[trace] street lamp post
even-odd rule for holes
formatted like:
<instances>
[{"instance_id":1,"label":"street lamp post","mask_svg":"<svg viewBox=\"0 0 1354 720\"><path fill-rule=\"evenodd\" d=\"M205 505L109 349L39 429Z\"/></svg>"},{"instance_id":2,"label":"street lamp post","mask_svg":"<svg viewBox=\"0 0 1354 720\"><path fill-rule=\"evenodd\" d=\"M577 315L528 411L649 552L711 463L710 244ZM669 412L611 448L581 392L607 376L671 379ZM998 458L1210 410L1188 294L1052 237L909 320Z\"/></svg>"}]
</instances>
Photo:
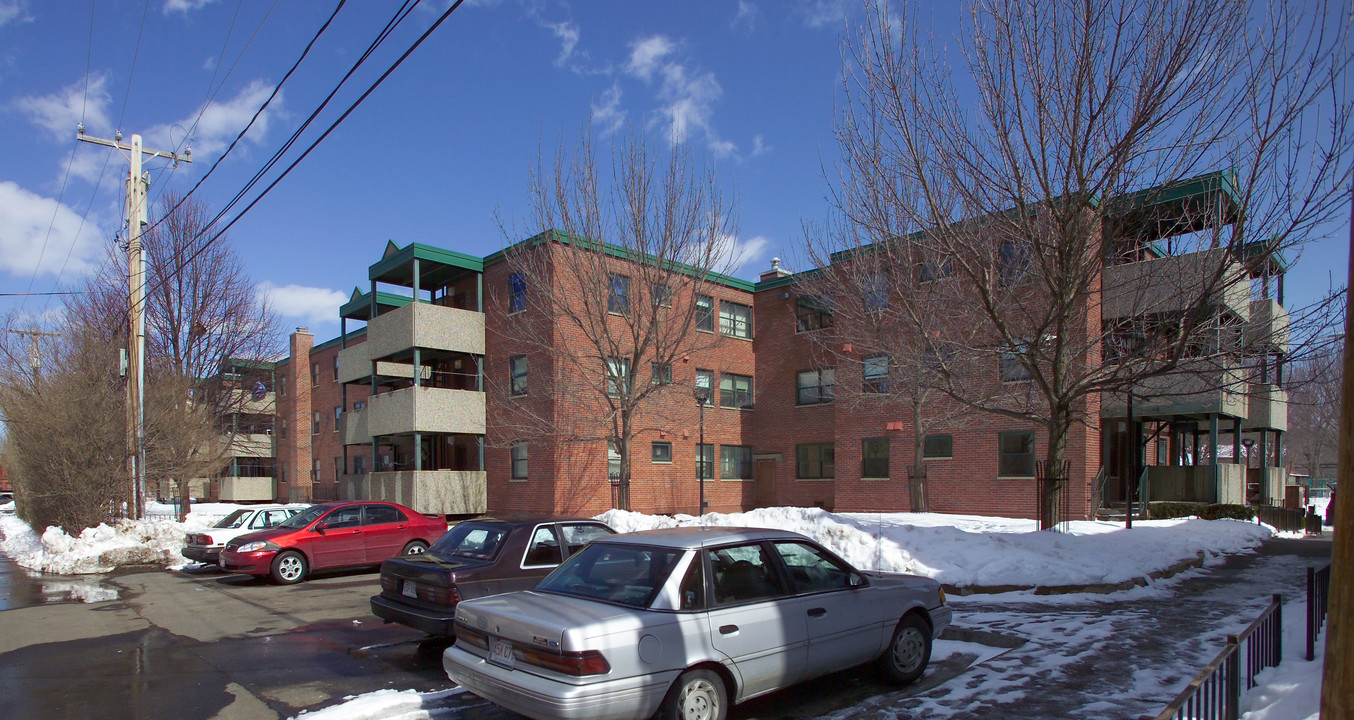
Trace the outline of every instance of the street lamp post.
<instances>
[{"instance_id":1,"label":"street lamp post","mask_svg":"<svg viewBox=\"0 0 1354 720\"><path fill-rule=\"evenodd\" d=\"M699 412L699 437L697 450L698 486L699 503L697 517L704 516L706 505L704 494L705 466L704 457L704 408L709 403L712 396L712 390L709 377L697 374L693 394L697 403Z\"/></svg>"}]
</instances>

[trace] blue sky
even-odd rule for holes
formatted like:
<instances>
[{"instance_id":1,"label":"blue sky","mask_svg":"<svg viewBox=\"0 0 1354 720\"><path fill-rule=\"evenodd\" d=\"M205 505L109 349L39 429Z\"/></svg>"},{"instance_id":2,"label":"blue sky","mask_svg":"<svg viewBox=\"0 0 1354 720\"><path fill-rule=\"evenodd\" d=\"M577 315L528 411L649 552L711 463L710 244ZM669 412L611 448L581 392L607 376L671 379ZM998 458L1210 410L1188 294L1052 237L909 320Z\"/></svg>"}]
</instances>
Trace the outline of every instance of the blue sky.
<instances>
[{"instance_id":1,"label":"blue sky","mask_svg":"<svg viewBox=\"0 0 1354 720\"><path fill-rule=\"evenodd\" d=\"M725 193L737 198L742 277L753 279L777 255L791 264L802 255L802 223L827 216L825 169L836 163L832 126L842 66L840 40L846 17L861 12L855 0L692 0L685 2L481 0L464 4L313 153L229 232L253 279L267 287L286 326L308 325L321 341L338 333L337 306L355 286L366 287L366 266L378 260L387 240L427 243L483 257L530 233L527 189L531 167L561 141L572 144L589 121L602 143L630 126L662 138L675 131L692 149L715 161ZM120 225L126 161L108 150L74 140L77 121L93 136L141 133L150 148L174 149L193 125L193 163L170 172L163 161L151 162L153 198L169 187L183 192L198 180L278 83L336 3L247 0L109 0L77 1L0 0L0 117L7 132L0 150L0 292L49 292L74 284L103 254ZM394 12L398 3L354 0L346 5L268 111L198 192L212 210L220 210L330 90ZM1343 225L1305 255L1288 280L1290 306L1344 281L1349 233ZM427 28L448 2L414 12L322 118L322 128ZM0 297L0 313L51 311L60 299ZM931 12L937 37L951 37L957 28L958 10L943 2Z\"/></svg>"}]
</instances>

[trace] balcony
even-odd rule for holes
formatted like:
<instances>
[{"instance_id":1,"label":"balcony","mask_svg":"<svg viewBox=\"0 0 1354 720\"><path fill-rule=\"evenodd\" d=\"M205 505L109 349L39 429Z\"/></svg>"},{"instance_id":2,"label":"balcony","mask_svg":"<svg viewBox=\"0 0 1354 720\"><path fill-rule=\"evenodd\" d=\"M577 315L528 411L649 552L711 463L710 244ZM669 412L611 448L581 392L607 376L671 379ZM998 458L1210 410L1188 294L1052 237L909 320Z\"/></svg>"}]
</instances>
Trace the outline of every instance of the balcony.
<instances>
[{"instance_id":1,"label":"balcony","mask_svg":"<svg viewBox=\"0 0 1354 720\"><path fill-rule=\"evenodd\" d=\"M238 433L228 436L228 446L226 450L226 455L231 457L252 458L267 458L274 457L272 435L264 433Z\"/></svg>"},{"instance_id":2,"label":"balcony","mask_svg":"<svg viewBox=\"0 0 1354 720\"><path fill-rule=\"evenodd\" d=\"M1182 415L1205 415L1214 414L1245 419L1248 415L1248 387L1239 368L1219 367L1215 362L1203 362L1195 365L1185 364L1176 372L1156 377L1142 379L1133 386L1135 415L1142 417L1162 417ZM1115 393L1103 395L1101 417L1124 417L1126 413L1126 394Z\"/></svg>"},{"instance_id":3,"label":"balcony","mask_svg":"<svg viewBox=\"0 0 1354 720\"><path fill-rule=\"evenodd\" d=\"M340 483L340 498L346 500L366 499L391 501L408 506L421 513L438 514L478 514L486 512L486 473L482 471L427 470L415 471L376 472L362 475L344 475Z\"/></svg>"},{"instance_id":4,"label":"balcony","mask_svg":"<svg viewBox=\"0 0 1354 720\"><path fill-rule=\"evenodd\" d=\"M1251 309L1250 290L1242 265L1232 260L1224 260L1226 250L1211 250L1200 252L1108 266L1104 268L1103 281L1102 320L1108 320L1180 313L1195 303L1211 282L1221 262L1226 262L1226 277L1218 283L1216 304L1243 320L1249 318Z\"/></svg>"},{"instance_id":5,"label":"balcony","mask_svg":"<svg viewBox=\"0 0 1354 720\"><path fill-rule=\"evenodd\" d=\"M1286 310L1274 300L1265 298L1250 302L1250 321L1246 324L1245 343L1249 349L1269 348L1276 352L1287 352L1289 345L1289 316Z\"/></svg>"},{"instance_id":6,"label":"balcony","mask_svg":"<svg viewBox=\"0 0 1354 720\"><path fill-rule=\"evenodd\" d=\"M222 502L266 502L275 500L274 478L268 477L221 477L220 482L220 490L219 497Z\"/></svg>"},{"instance_id":7,"label":"balcony","mask_svg":"<svg viewBox=\"0 0 1354 720\"><path fill-rule=\"evenodd\" d=\"M370 436L398 435L416 432L431 433L483 435L486 427L485 395L480 392L417 386L373 395L368 398L367 423Z\"/></svg>"},{"instance_id":8,"label":"balcony","mask_svg":"<svg viewBox=\"0 0 1354 720\"><path fill-rule=\"evenodd\" d=\"M363 343L340 351L338 377L339 383L368 383L372 372L368 343ZM413 370L410 364L381 361L376 364L376 374L386 378L403 378L408 379L413 377ZM421 370L421 376L424 382L432 378L431 368L424 366Z\"/></svg>"},{"instance_id":9,"label":"balcony","mask_svg":"<svg viewBox=\"0 0 1354 720\"><path fill-rule=\"evenodd\" d=\"M352 410L342 413L339 418L341 436L343 445L362 445L371 443L371 436L368 429L367 409Z\"/></svg>"},{"instance_id":10,"label":"balcony","mask_svg":"<svg viewBox=\"0 0 1354 720\"><path fill-rule=\"evenodd\" d=\"M274 413L276 408L275 393L271 391L263 392L256 397L252 391L245 389L232 389L230 396L230 411L243 414L269 415Z\"/></svg>"},{"instance_id":11,"label":"balcony","mask_svg":"<svg viewBox=\"0 0 1354 720\"><path fill-rule=\"evenodd\" d=\"M371 319L367 331L368 358L387 358L405 353L415 348L481 355L485 353L485 325L483 313L418 302L409 304Z\"/></svg>"},{"instance_id":12,"label":"balcony","mask_svg":"<svg viewBox=\"0 0 1354 720\"><path fill-rule=\"evenodd\" d=\"M1243 424L1243 430L1257 430L1261 429L1287 431L1287 392L1273 385L1267 384L1253 384L1249 386L1248 414Z\"/></svg>"}]
</instances>

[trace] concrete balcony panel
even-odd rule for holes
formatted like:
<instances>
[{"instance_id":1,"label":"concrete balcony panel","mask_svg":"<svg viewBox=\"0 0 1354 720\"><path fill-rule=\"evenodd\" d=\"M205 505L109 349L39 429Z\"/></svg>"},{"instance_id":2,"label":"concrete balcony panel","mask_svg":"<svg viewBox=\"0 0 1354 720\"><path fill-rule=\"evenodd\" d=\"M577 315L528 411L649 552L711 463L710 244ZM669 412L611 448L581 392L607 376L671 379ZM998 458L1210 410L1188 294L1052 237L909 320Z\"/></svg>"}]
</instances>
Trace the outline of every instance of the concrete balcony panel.
<instances>
[{"instance_id":1,"label":"concrete balcony panel","mask_svg":"<svg viewBox=\"0 0 1354 720\"><path fill-rule=\"evenodd\" d=\"M1134 416L1145 417L1149 416L1198 415L1216 414L1236 418L1246 418L1248 414L1248 387L1240 368L1218 367L1216 363L1183 364L1177 372L1144 379L1133 384ZM1126 397L1125 393L1107 393L1102 398L1101 417L1126 417Z\"/></svg>"},{"instance_id":2,"label":"concrete balcony panel","mask_svg":"<svg viewBox=\"0 0 1354 720\"><path fill-rule=\"evenodd\" d=\"M273 448L273 436L265 433L251 434L238 433L228 436L229 442L226 452L227 456L249 458L263 458L276 457Z\"/></svg>"},{"instance_id":3,"label":"concrete balcony panel","mask_svg":"<svg viewBox=\"0 0 1354 720\"><path fill-rule=\"evenodd\" d=\"M221 477L220 482L220 500L224 502L256 502L271 501L275 499L275 492L274 479L270 477Z\"/></svg>"},{"instance_id":4,"label":"concrete balcony panel","mask_svg":"<svg viewBox=\"0 0 1354 720\"><path fill-rule=\"evenodd\" d=\"M1265 429L1287 431L1287 392L1273 385L1267 384L1254 384L1249 386L1248 415L1243 424L1243 429L1248 430Z\"/></svg>"},{"instance_id":5,"label":"concrete balcony panel","mask_svg":"<svg viewBox=\"0 0 1354 720\"><path fill-rule=\"evenodd\" d=\"M1246 324L1245 341L1248 348L1267 349L1277 352L1287 352L1289 345L1289 316L1286 310L1274 300L1266 298L1252 301L1250 305L1251 313L1250 321Z\"/></svg>"},{"instance_id":6,"label":"concrete balcony panel","mask_svg":"<svg viewBox=\"0 0 1354 720\"><path fill-rule=\"evenodd\" d=\"M370 358L385 358L417 348L482 355L485 351L485 325L483 313L446 307L427 303L412 303L374 318L368 324L366 345L370 345Z\"/></svg>"},{"instance_id":7,"label":"concrete balcony panel","mask_svg":"<svg viewBox=\"0 0 1354 720\"><path fill-rule=\"evenodd\" d=\"M339 490L341 500L369 499L390 501L405 505L421 513L438 514L478 514L486 512L487 504L486 496L487 477L484 471L429 470L419 471L376 472L360 475L346 475L341 478Z\"/></svg>"},{"instance_id":8,"label":"concrete balcony panel","mask_svg":"<svg viewBox=\"0 0 1354 720\"><path fill-rule=\"evenodd\" d=\"M1176 313L1191 307L1210 286L1217 295L1214 304L1245 320L1250 316L1250 289L1241 265L1228 258L1226 251L1220 249L1108 266L1104 269L1103 284L1102 319L1107 320ZM1220 264L1224 264L1223 279L1213 282Z\"/></svg>"},{"instance_id":9,"label":"concrete balcony panel","mask_svg":"<svg viewBox=\"0 0 1354 720\"><path fill-rule=\"evenodd\" d=\"M344 445L362 445L371 443L371 436L368 429L367 409L360 410L350 410L340 414L340 433Z\"/></svg>"},{"instance_id":10,"label":"concrete balcony panel","mask_svg":"<svg viewBox=\"0 0 1354 720\"><path fill-rule=\"evenodd\" d=\"M338 382L345 383L368 381L370 377L372 370L368 353L368 343L364 342L341 350L338 354Z\"/></svg>"},{"instance_id":11,"label":"concrete balcony panel","mask_svg":"<svg viewBox=\"0 0 1354 720\"><path fill-rule=\"evenodd\" d=\"M437 433L484 434L486 426L485 395L480 392L417 386L369 396L367 412L368 433L372 436L404 434L415 432Z\"/></svg>"},{"instance_id":12,"label":"concrete balcony panel","mask_svg":"<svg viewBox=\"0 0 1354 720\"><path fill-rule=\"evenodd\" d=\"M232 389L229 400L229 411L246 414L265 415L274 414L276 407L276 397L274 392L268 391L257 397L249 389Z\"/></svg>"}]
</instances>

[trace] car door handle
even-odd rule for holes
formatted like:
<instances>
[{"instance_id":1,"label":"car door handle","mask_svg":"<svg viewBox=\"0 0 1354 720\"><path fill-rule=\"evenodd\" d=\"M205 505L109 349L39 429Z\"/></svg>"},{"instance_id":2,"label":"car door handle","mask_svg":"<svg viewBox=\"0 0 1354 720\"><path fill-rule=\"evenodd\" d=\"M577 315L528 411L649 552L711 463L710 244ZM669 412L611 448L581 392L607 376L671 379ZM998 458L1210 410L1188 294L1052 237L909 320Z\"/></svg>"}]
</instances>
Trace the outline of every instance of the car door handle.
<instances>
[{"instance_id":1,"label":"car door handle","mask_svg":"<svg viewBox=\"0 0 1354 720\"><path fill-rule=\"evenodd\" d=\"M739 629L737 625L724 625L719 628L719 632L724 635L728 635L736 633Z\"/></svg>"},{"instance_id":2,"label":"car door handle","mask_svg":"<svg viewBox=\"0 0 1354 720\"><path fill-rule=\"evenodd\" d=\"M828 613L825 608L810 608L807 612L810 617L820 617L824 616Z\"/></svg>"}]
</instances>

